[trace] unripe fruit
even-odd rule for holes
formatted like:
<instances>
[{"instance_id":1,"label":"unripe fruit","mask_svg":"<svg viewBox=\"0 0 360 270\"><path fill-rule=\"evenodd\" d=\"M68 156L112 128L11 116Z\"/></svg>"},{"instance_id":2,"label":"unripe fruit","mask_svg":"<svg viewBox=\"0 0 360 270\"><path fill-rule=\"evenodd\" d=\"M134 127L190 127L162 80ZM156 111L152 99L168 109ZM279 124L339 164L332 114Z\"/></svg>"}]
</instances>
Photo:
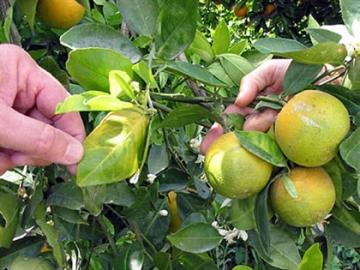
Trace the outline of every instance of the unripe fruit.
<instances>
[{"instance_id":1,"label":"unripe fruit","mask_svg":"<svg viewBox=\"0 0 360 270\"><path fill-rule=\"evenodd\" d=\"M304 227L313 225L323 220L328 215L335 203L335 189L332 181L330 177L324 169L320 167L316 168L308 168L298 167L291 170L290 175L289 175L296 189L297 194L297 198L292 198L285 188L282 177L276 180L271 187L270 192L270 199L273 210L277 213L281 220L295 227Z\"/></svg>"},{"instance_id":2,"label":"unripe fruit","mask_svg":"<svg viewBox=\"0 0 360 270\"><path fill-rule=\"evenodd\" d=\"M286 157L297 164L307 167L315 167L323 165L332 159L336 154L338 146L348 133L350 126L350 121L348 112L344 105L338 99L331 95L321 91L315 90L306 90L294 96L282 109L277 118L275 125L275 134L276 140Z\"/></svg>"},{"instance_id":3,"label":"unripe fruit","mask_svg":"<svg viewBox=\"0 0 360 270\"><path fill-rule=\"evenodd\" d=\"M240 142L234 133L232 132L223 135L216 139L209 147L206 154L204 168L209 182L216 192L224 196L231 198L239 198L243 199L251 196L261 191L266 185L270 178L272 170L272 165L261 159L243 148Z\"/></svg>"}]
</instances>

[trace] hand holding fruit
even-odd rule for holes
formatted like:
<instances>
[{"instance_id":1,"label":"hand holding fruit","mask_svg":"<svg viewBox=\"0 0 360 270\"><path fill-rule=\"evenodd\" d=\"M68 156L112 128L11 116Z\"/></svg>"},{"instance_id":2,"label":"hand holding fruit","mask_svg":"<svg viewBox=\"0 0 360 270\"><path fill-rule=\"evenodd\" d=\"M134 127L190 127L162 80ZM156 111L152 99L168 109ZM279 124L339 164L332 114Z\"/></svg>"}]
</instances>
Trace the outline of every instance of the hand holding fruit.
<instances>
[{"instance_id":1,"label":"hand holding fruit","mask_svg":"<svg viewBox=\"0 0 360 270\"><path fill-rule=\"evenodd\" d=\"M235 105L231 105L226 109L224 113L235 113L243 115L246 119L244 126L244 130L253 130L264 131L268 130L273 123L274 123L277 112L271 109L266 109L261 112L257 112L247 106L254 101L259 94L263 95L266 94L278 94L283 90L282 86L287 69L290 64L291 60L271 60L262 65L244 77L241 82L240 91L235 102ZM202 153L205 153L212 142L218 137L223 134L223 129L220 124L215 123L202 142L200 149Z\"/></svg>"},{"instance_id":2,"label":"hand holding fruit","mask_svg":"<svg viewBox=\"0 0 360 270\"><path fill-rule=\"evenodd\" d=\"M79 113L70 113L58 116L54 115L56 105L69 95L60 83L48 73L39 67L25 51L14 45L0 45L0 165L0 174L17 166L29 165L44 166L54 162L61 164L68 165L71 172L75 172L75 164L82 158L83 150L81 142L85 136L85 132Z\"/></svg>"}]
</instances>

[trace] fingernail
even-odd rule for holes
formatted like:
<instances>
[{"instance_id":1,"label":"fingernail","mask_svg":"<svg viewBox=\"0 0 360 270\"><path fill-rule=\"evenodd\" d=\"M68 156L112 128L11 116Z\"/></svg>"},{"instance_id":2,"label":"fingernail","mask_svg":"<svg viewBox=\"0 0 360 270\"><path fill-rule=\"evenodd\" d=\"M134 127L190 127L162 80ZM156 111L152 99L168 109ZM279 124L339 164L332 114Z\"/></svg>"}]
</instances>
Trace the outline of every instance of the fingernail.
<instances>
[{"instance_id":1,"label":"fingernail","mask_svg":"<svg viewBox=\"0 0 360 270\"><path fill-rule=\"evenodd\" d=\"M69 164L75 164L79 162L82 159L84 151L83 148L82 144L79 142L74 140L74 142L70 143L67 148L65 153L65 157L64 157Z\"/></svg>"}]
</instances>

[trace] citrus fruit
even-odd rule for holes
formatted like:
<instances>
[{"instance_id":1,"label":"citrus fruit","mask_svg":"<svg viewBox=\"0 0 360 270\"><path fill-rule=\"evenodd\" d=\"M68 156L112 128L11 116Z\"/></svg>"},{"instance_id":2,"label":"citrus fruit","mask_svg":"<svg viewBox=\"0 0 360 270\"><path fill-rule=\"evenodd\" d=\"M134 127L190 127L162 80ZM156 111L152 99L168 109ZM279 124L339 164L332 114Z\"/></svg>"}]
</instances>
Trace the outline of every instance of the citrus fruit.
<instances>
[{"instance_id":1,"label":"citrus fruit","mask_svg":"<svg viewBox=\"0 0 360 270\"><path fill-rule=\"evenodd\" d=\"M272 165L261 159L243 148L240 142L234 133L230 132L219 137L209 147L205 156L205 160L204 169L209 182L216 192L224 196L231 198L239 198L243 199L251 196L261 191L268 182L272 171Z\"/></svg>"},{"instance_id":2,"label":"citrus fruit","mask_svg":"<svg viewBox=\"0 0 360 270\"><path fill-rule=\"evenodd\" d=\"M272 14L276 8L274 4L268 4L265 6L264 13L263 11L264 16L268 16Z\"/></svg>"},{"instance_id":3,"label":"citrus fruit","mask_svg":"<svg viewBox=\"0 0 360 270\"><path fill-rule=\"evenodd\" d=\"M171 232L175 232L180 228L181 224L181 219L178 212L177 202L176 199L177 195L174 191L170 191L168 194L167 201L169 209L170 215L170 230Z\"/></svg>"},{"instance_id":4,"label":"citrus fruit","mask_svg":"<svg viewBox=\"0 0 360 270\"><path fill-rule=\"evenodd\" d=\"M236 16L240 18L242 18L246 16L248 12L248 8L244 5L244 6L235 5L233 9L233 11L235 15Z\"/></svg>"},{"instance_id":5,"label":"citrus fruit","mask_svg":"<svg viewBox=\"0 0 360 270\"><path fill-rule=\"evenodd\" d=\"M328 162L335 156L339 144L345 137L349 130L350 125L350 121L348 112L344 105L338 99L331 95L321 91L313 90L306 90L294 96L283 108L279 114L275 123L275 134L276 140L284 154L292 161L300 165L307 167L315 167L320 166Z\"/></svg>"},{"instance_id":6,"label":"citrus fruit","mask_svg":"<svg viewBox=\"0 0 360 270\"><path fill-rule=\"evenodd\" d=\"M82 18L85 12L85 8L75 0L39 0L38 7L38 13L40 17L48 26L56 28L67 29L77 24Z\"/></svg>"},{"instance_id":7,"label":"citrus fruit","mask_svg":"<svg viewBox=\"0 0 360 270\"><path fill-rule=\"evenodd\" d=\"M281 219L290 225L300 227L310 226L319 222L325 218L331 210L335 202L335 189L332 181L330 177L322 167L312 168L296 167L290 171L289 175L296 189L297 194L296 198L291 197L287 191L283 183L282 177L278 178L271 187L270 192L270 199L273 210L276 212Z\"/></svg>"},{"instance_id":8,"label":"citrus fruit","mask_svg":"<svg viewBox=\"0 0 360 270\"><path fill-rule=\"evenodd\" d=\"M43 258L27 257L20 256L15 259L11 265L10 269L13 270L25 270L23 269L30 270L55 270L55 268L50 262Z\"/></svg>"}]
</instances>

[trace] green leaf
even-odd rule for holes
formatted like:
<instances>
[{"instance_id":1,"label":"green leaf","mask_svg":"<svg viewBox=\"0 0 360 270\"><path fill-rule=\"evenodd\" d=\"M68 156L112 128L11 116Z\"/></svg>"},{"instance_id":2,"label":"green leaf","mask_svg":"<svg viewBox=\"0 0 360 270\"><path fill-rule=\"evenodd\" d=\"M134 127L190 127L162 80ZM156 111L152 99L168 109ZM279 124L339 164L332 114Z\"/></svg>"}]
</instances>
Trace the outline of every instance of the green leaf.
<instances>
[{"instance_id":1,"label":"green leaf","mask_svg":"<svg viewBox=\"0 0 360 270\"><path fill-rule=\"evenodd\" d=\"M19 224L19 217L21 206L21 202L17 195L8 193L0 192L0 215L2 222L0 226L0 247L9 248L11 245Z\"/></svg>"},{"instance_id":2,"label":"green leaf","mask_svg":"<svg viewBox=\"0 0 360 270\"><path fill-rule=\"evenodd\" d=\"M154 174L155 175L166 169L169 165L169 156L167 150L167 148L165 144L161 144L163 145L154 145L150 148L147 165L148 165L148 169L150 174Z\"/></svg>"},{"instance_id":3,"label":"green leaf","mask_svg":"<svg viewBox=\"0 0 360 270\"><path fill-rule=\"evenodd\" d=\"M335 208L333 211L333 215L330 220L330 224L326 227L326 231L328 235L334 242L342 245L349 248L360 247L360 216L359 212L346 210L343 208Z\"/></svg>"},{"instance_id":4,"label":"green leaf","mask_svg":"<svg viewBox=\"0 0 360 270\"><path fill-rule=\"evenodd\" d=\"M310 85L320 72L322 68L322 65L311 65L307 64L299 63L295 61L292 61L286 73L283 86L284 90L284 95L292 95L302 90L307 86Z\"/></svg>"},{"instance_id":5,"label":"green leaf","mask_svg":"<svg viewBox=\"0 0 360 270\"><path fill-rule=\"evenodd\" d=\"M135 32L141 35L148 36L153 36L156 30L157 26L157 22L159 14L160 9L157 0L118 0L117 2L121 13L129 27L131 29Z\"/></svg>"},{"instance_id":6,"label":"green leaf","mask_svg":"<svg viewBox=\"0 0 360 270\"><path fill-rule=\"evenodd\" d=\"M210 44L204 35L200 31L196 31L196 33L193 41L188 49L199 56L201 59L208 63L212 62L214 58L215 57L212 49Z\"/></svg>"},{"instance_id":7,"label":"green leaf","mask_svg":"<svg viewBox=\"0 0 360 270\"><path fill-rule=\"evenodd\" d=\"M105 185L95 185L97 186L83 187L82 189L85 206L85 208L90 214L94 216L98 216L100 215L102 210L103 210L103 204L104 204L106 200L107 190L107 186Z\"/></svg>"},{"instance_id":8,"label":"green leaf","mask_svg":"<svg viewBox=\"0 0 360 270\"><path fill-rule=\"evenodd\" d=\"M223 82L219 80L215 77L205 68L199 65L192 64L184 62L176 61L172 62L167 62L166 65L166 70L174 73L184 75L209 85L220 86L226 86Z\"/></svg>"},{"instance_id":9,"label":"green leaf","mask_svg":"<svg viewBox=\"0 0 360 270\"><path fill-rule=\"evenodd\" d=\"M81 189L72 182L64 182L53 186L53 193L51 193L47 200L47 205L52 206L58 206L74 210L80 210L83 206L84 208L84 203Z\"/></svg>"},{"instance_id":10,"label":"green leaf","mask_svg":"<svg viewBox=\"0 0 360 270\"><path fill-rule=\"evenodd\" d=\"M90 48L86 49L78 49L70 52L68 60L66 64L67 69L72 77L88 90L94 90L109 91L109 72L113 70L121 70L127 72L132 78L132 64L128 59L119 53L110 49L94 48Z\"/></svg>"},{"instance_id":11,"label":"green leaf","mask_svg":"<svg viewBox=\"0 0 360 270\"><path fill-rule=\"evenodd\" d=\"M256 196L249 197L251 198L232 200L231 214L232 222L232 223L237 229L244 230L250 230L255 228L256 227L254 211L255 210Z\"/></svg>"},{"instance_id":12,"label":"green leaf","mask_svg":"<svg viewBox=\"0 0 360 270\"><path fill-rule=\"evenodd\" d=\"M19 6L22 12L24 13L26 21L27 21L31 29L31 31L34 31L34 27L36 11L38 2L38 0L19 0L15 3L19 4Z\"/></svg>"},{"instance_id":13,"label":"green leaf","mask_svg":"<svg viewBox=\"0 0 360 270\"><path fill-rule=\"evenodd\" d=\"M352 90L360 91L360 75L359 77L360 69L360 57L356 57L349 65L349 70L343 85L344 86Z\"/></svg>"},{"instance_id":14,"label":"green leaf","mask_svg":"<svg viewBox=\"0 0 360 270\"><path fill-rule=\"evenodd\" d=\"M234 54L241 55L248 46L248 41L245 39L243 39L239 41L230 47L228 52L232 54Z\"/></svg>"},{"instance_id":15,"label":"green leaf","mask_svg":"<svg viewBox=\"0 0 360 270\"><path fill-rule=\"evenodd\" d=\"M189 181L189 176L185 173L179 170L173 168L169 168L158 176L157 178L160 184L159 190L160 192L179 191L184 189L187 185Z\"/></svg>"},{"instance_id":16,"label":"green leaf","mask_svg":"<svg viewBox=\"0 0 360 270\"><path fill-rule=\"evenodd\" d=\"M339 34L323 28L307 28L306 31L307 32L311 35L312 39L316 41L318 43L322 43L331 42L338 43L341 39L342 38Z\"/></svg>"},{"instance_id":17,"label":"green leaf","mask_svg":"<svg viewBox=\"0 0 360 270\"><path fill-rule=\"evenodd\" d=\"M40 66L54 76L64 87L68 89L69 87L69 78L66 72L60 68L59 64L58 64L52 56L44 56L46 57L42 57L40 61L38 62Z\"/></svg>"},{"instance_id":18,"label":"green leaf","mask_svg":"<svg viewBox=\"0 0 360 270\"><path fill-rule=\"evenodd\" d=\"M132 63L138 62L141 57L141 52L132 44L130 40L123 36L120 31L117 31L110 27L103 24L88 23L86 24L81 24L73 27L62 35L60 39L61 44L73 50L78 49L84 49L92 47L99 48L110 49L122 55L131 60Z\"/></svg>"},{"instance_id":19,"label":"green leaf","mask_svg":"<svg viewBox=\"0 0 360 270\"><path fill-rule=\"evenodd\" d=\"M116 256L113 263L114 269L115 270L141 270L143 266L144 260L144 247L138 242L134 242L136 243L122 245L119 251L119 256Z\"/></svg>"},{"instance_id":20,"label":"green leaf","mask_svg":"<svg viewBox=\"0 0 360 270\"><path fill-rule=\"evenodd\" d=\"M268 257L263 254L259 252L259 255L269 264L275 267L282 269L288 269L295 270L299 269L301 259L298 250L294 241L286 232L273 226L270 229L271 238L270 251ZM258 246L257 249L258 252Z\"/></svg>"},{"instance_id":21,"label":"green leaf","mask_svg":"<svg viewBox=\"0 0 360 270\"><path fill-rule=\"evenodd\" d=\"M336 194L336 204L339 208L341 206L343 199L343 189L342 176L341 171L335 160L332 160L323 166L329 175L334 185Z\"/></svg>"},{"instance_id":22,"label":"green leaf","mask_svg":"<svg viewBox=\"0 0 360 270\"><path fill-rule=\"evenodd\" d=\"M208 119L214 121L218 121L219 117L203 107L199 105L185 105L187 106L182 106L175 109L170 112L164 120L160 123L159 127L162 128L166 127L167 128L175 128L180 127L197 122L201 120Z\"/></svg>"},{"instance_id":23,"label":"green leaf","mask_svg":"<svg viewBox=\"0 0 360 270\"><path fill-rule=\"evenodd\" d=\"M296 188L292 180L288 174L284 174L282 177L282 180L285 188L288 193L292 198L296 199L298 197L297 193Z\"/></svg>"},{"instance_id":24,"label":"green leaf","mask_svg":"<svg viewBox=\"0 0 360 270\"><path fill-rule=\"evenodd\" d=\"M156 37L155 42L158 56L167 59L172 59L181 53L190 45L194 38L196 30L196 23L198 19L198 0L166 0L161 9L159 24L160 24Z\"/></svg>"},{"instance_id":25,"label":"green leaf","mask_svg":"<svg viewBox=\"0 0 360 270\"><path fill-rule=\"evenodd\" d=\"M222 54L217 56L220 60L222 66L235 85L240 85L241 80L243 77L254 69L253 65L246 59L243 57L238 55L232 54Z\"/></svg>"},{"instance_id":26,"label":"green leaf","mask_svg":"<svg viewBox=\"0 0 360 270\"><path fill-rule=\"evenodd\" d=\"M222 66L219 62L214 62L207 68L209 72L215 76L218 79L224 82L228 87L232 87L235 86L235 85L232 80L228 75Z\"/></svg>"},{"instance_id":27,"label":"green leaf","mask_svg":"<svg viewBox=\"0 0 360 270\"><path fill-rule=\"evenodd\" d=\"M213 49L215 55L217 55L225 53L228 51L231 39L229 30L225 21L223 19L217 26L214 33L212 49Z\"/></svg>"},{"instance_id":28,"label":"green leaf","mask_svg":"<svg viewBox=\"0 0 360 270\"><path fill-rule=\"evenodd\" d=\"M171 255L168 253L163 252L160 252L156 253L154 257L153 256L155 267L156 265L157 269L164 270L170 270L174 269L172 267Z\"/></svg>"},{"instance_id":29,"label":"green leaf","mask_svg":"<svg viewBox=\"0 0 360 270\"><path fill-rule=\"evenodd\" d=\"M265 133L254 131L235 131L236 135L240 141L241 145L245 148L250 152L262 159L276 166L281 167L286 167L287 165L286 159L282 153L279 147L276 143L275 140Z\"/></svg>"},{"instance_id":30,"label":"green leaf","mask_svg":"<svg viewBox=\"0 0 360 270\"><path fill-rule=\"evenodd\" d=\"M90 91L77 95L73 95L66 98L63 102L58 104L56 108L56 114L60 114L68 112L79 111L77 112L84 111L115 111L124 109L133 108L134 106L132 103L120 101L119 99L113 96L103 92L97 91Z\"/></svg>"},{"instance_id":31,"label":"green leaf","mask_svg":"<svg viewBox=\"0 0 360 270\"><path fill-rule=\"evenodd\" d=\"M176 263L175 266L180 266L174 269L182 269L186 270L186 269L207 270L218 270L218 268L214 262L212 258L209 257L206 253L202 254L200 254L182 253L177 259L175 263Z\"/></svg>"},{"instance_id":32,"label":"green leaf","mask_svg":"<svg viewBox=\"0 0 360 270\"><path fill-rule=\"evenodd\" d=\"M320 43L310 48L306 47L300 43L294 40L281 38L265 38L261 39L254 44L254 47L262 53L268 53L274 54L279 56L291 58L301 63L310 64L331 64L336 65L343 64L344 59L347 55L347 51L345 46L332 42Z\"/></svg>"},{"instance_id":33,"label":"green leaf","mask_svg":"<svg viewBox=\"0 0 360 270\"><path fill-rule=\"evenodd\" d=\"M70 223L75 224L88 224L81 216L79 212L79 211L69 209L61 207L53 207L53 213L63 220Z\"/></svg>"},{"instance_id":34,"label":"green leaf","mask_svg":"<svg viewBox=\"0 0 360 270\"><path fill-rule=\"evenodd\" d=\"M238 265L233 268L231 269L234 270L253 270L253 268L243 265Z\"/></svg>"},{"instance_id":35,"label":"green leaf","mask_svg":"<svg viewBox=\"0 0 360 270\"><path fill-rule=\"evenodd\" d=\"M151 89L155 88L159 88L150 68L149 67L143 60L132 67L133 71L143 79L149 87Z\"/></svg>"},{"instance_id":36,"label":"green leaf","mask_svg":"<svg viewBox=\"0 0 360 270\"><path fill-rule=\"evenodd\" d=\"M360 172L360 161L359 163L360 157L360 128L357 128L346 140L342 142L339 148L340 150L340 154L344 161L359 172Z\"/></svg>"},{"instance_id":37,"label":"green leaf","mask_svg":"<svg viewBox=\"0 0 360 270\"><path fill-rule=\"evenodd\" d=\"M120 111L108 114L84 141L85 154L82 160L78 166L76 182L79 186L91 186L118 182L131 176L137 171L142 160L148 126L148 119L141 110L133 109L125 109Z\"/></svg>"},{"instance_id":38,"label":"green leaf","mask_svg":"<svg viewBox=\"0 0 360 270\"><path fill-rule=\"evenodd\" d=\"M323 257L322 252L321 252L319 243L316 243L307 249L302 259L300 266L300 270L322 270L323 268Z\"/></svg>"},{"instance_id":39,"label":"green leaf","mask_svg":"<svg viewBox=\"0 0 360 270\"><path fill-rule=\"evenodd\" d=\"M213 249L219 245L222 239L217 230L210 225L205 223L195 223L181 229L175 233L172 234L167 237L171 244L183 251L194 253L201 253L206 252Z\"/></svg>"},{"instance_id":40,"label":"green leaf","mask_svg":"<svg viewBox=\"0 0 360 270\"><path fill-rule=\"evenodd\" d=\"M106 185L106 194L104 199L104 203L108 204L112 204L122 206L130 207L135 201L135 197L131 189L127 184L128 183L120 182L122 183L118 183Z\"/></svg>"},{"instance_id":41,"label":"green leaf","mask_svg":"<svg viewBox=\"0 0 360 270\"><path fill-rule=\"evenodd\" d=\"M135 94L134 90L130 85L132 80L130 76L125 72L123 71L114 70L109 73L110 92L112 96L116 97L120 97L125 95L131 99L135 99Z\"/></svg>"},{"instance_id":42,"label":"green leaf","mask_svg":"<svg viewBox=\"0 0 360 270\"><path fill-rule=\"evenodd\" d=\"M340 5L342 13L342 17L349 32L353 34L353 36L359 39L360 35L358 31L359 31L360 21L360 2L355 0L340 0Z\"/></svg>"}]
</instances>

